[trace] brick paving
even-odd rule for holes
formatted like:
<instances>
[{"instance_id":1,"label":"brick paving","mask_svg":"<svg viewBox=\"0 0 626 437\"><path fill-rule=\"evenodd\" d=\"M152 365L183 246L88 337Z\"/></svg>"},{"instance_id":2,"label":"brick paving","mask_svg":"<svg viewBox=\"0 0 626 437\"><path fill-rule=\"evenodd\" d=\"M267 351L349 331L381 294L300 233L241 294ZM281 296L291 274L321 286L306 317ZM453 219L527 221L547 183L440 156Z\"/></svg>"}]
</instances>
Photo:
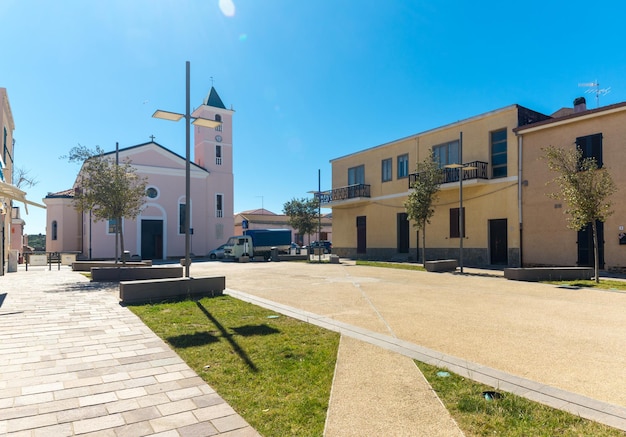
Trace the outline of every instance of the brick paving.
<instances>
[{"instance_id":1,"label":"brick paving","mask_svg":"<svg viewBox=\"0 0 626 437\"><path fill-rule=\"evenodd\" d=\"M255 436L259 435L208 385L132 313L118 303L118 283L96 284L63 266L60 270L30 266L28 272L23 270L0 276L0 435L19 436L134 436Z\"/></svg>"}]
</instances>

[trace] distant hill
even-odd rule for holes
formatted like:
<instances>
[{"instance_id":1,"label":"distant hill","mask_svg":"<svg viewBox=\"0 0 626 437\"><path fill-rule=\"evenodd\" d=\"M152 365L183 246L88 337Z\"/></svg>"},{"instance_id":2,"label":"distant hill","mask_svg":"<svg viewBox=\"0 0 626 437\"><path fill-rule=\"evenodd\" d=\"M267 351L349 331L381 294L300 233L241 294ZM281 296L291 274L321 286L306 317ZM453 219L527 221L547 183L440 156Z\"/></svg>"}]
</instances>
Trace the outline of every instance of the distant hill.
<instances>
[{"instance_id":1,"label":"distant hill","mask_svg":"<svg viewBox=\"0 0 626 437\"><path fill-rule=\"evenodd\" d=\"M44 234L28 234L28 246L32 247L36 251L45 251L46 243L46 235Z\"/></svg>"}]
</instances>

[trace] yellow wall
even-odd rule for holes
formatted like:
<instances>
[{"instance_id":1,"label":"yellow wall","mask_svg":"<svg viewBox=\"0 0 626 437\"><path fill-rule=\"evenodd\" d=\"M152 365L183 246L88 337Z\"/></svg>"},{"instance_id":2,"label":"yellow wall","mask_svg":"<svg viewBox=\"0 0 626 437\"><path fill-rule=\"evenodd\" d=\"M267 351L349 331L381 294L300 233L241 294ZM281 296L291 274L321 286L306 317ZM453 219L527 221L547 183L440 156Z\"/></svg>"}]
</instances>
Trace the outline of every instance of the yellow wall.
<instances>
[{"instance_id":1,"label":"yellow wall","mask_svg":"<svg viewBox=\"0 0 626 437\"><path fill-rule=\"evenodd\" d=\"M618 188L618 192L612 198L614 214L610 216L604 225L605 240L605 270L626 267L626 245L618 245L619 226L626 228L626 206L623 201L623 188L626 182L626 174L620 170L626 167L626 106L616 105L603 111L549 123L538 130L529 129L520 131L523 143L523 179L529 182L522 188L523 210L523 260L526 264L575 266L578 258L577 232L567 228L567 217L564 213L567 207L566 202L549 198L546 194L559 191L555 184L545 185L556 176L548 170L545 160L540 159L544 153L542 149L550 145L556 147L573 148L577 137L599 133L603 135L603 156L604 166L608 168Z\"/></svg>"},{"instance_id":2,"label":"yellow wall","mask_svg":"<svg viewBox=\"0 0 626 437\"><path fill-rule=\"evenodd\" d=\"M489 246L488 219L507 219L509 249L519 249L517 167L517 139L512 130L518 124L517 105L508 107L459 122L332 160L333 189L348 186L348 169L364 164L365 168L365 184L370 185L370 197L350 200L336 200L332 202L333 212L333 248L347 254L355 251L357 241L356 216L367 216L367 250L375 257L376 249L385 249L388 255L397 248L397 213L406 212L403 204L409 193L409 178L397 178L397 156L409 153L409 173L415 173L417 165L427 157L432 147L459 139L461 131L463 135L463 162L481 161L490 163L490 132L507 128L507 177L487 180L465 180L463 188L466 228L465 247L481 249L485 254ZM459 238L449 238L450 222L450 208L459 208L459 182L452 182L441 186L435 215L426 229L426 248L456 249L459 245ZM392 158L392 181L382 182L381 166L383 159ZM416 246L416 233L411 223L410 235L410 252L414 254ZM490 165L487 173L491 175Z\"/></svg>"}]
</instances>

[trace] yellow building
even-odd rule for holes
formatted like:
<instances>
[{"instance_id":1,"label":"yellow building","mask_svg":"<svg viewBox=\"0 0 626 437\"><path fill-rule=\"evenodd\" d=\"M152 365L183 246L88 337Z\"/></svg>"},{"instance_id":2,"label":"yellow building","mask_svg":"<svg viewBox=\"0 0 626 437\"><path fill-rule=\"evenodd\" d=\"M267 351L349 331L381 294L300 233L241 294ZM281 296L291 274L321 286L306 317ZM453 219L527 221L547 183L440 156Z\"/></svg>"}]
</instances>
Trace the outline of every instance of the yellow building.
<instances>
[{"instance_id":1,"label":"yellow building","mask_svg":"<svg viewBox=\"0 0 626 437\"><path fill-rule=\"evenodd\" d=\"M557 186L545 185L557 175L548 171L546 162L541 159L547 146L566 148L581 147L584 156L594 156L600 165L607 167L619 191L611 198L614 212L605 223L599 223L599 238L600 268L607 270L624 270L626 266L626 205L622 200L624 195L623 188L626 184L626 175L623 171L626 166L626 102L588 110L583 99L577 99L575 110L560 117L516 128L522 159L521 173L522 223L522 259L524 265L593 266L593 248L590 227L578 232L567 228L566 204L548 197L547 193L559 191Z\"/></svg>"},{"instance_id":2,"label":"yellow building","mask_svg":"<svg viewBox=\"0 0 626 437\"><path fill-rule=\"evenodd\" d=\"M357 258L415 260L421 257L417 250L422 239L407 220L403 204L409 193L417 164L425 159L432 149L441 167L463 163L466 169L445 168L445 180L441 186L431 224L426 226L426 259L462 258L467 265L495 265L518 266L520 262L520 204L518 181L518 145L514 128L550 118L518 105L511 105L506 107L332 160L332 190L322 193L321 198L326 207L331 207L333 216L333 252L341 256ZM459 216L461 203L459 173L463 174L462 201L465 226L464 239L460 240Z\"/></svg>"}]
</instances>

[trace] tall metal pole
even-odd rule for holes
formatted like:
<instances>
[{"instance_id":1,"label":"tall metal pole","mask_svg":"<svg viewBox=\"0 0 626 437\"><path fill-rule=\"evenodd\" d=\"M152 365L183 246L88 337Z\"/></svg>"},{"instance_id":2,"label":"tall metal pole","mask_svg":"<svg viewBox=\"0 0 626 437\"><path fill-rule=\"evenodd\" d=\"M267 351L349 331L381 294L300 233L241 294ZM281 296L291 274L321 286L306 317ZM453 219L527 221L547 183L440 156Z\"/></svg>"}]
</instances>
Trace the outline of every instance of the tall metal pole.
<instances>
[{"instance_id":1,"label":"tall metal pole","mask_svg":"<svg viewBox=\"0 0 626 437\"><path fill-rule=\"evenodd\" d=\"M318 256L318 262L322 263L321 262L321 254L322 250L321 245L321 193L321 169L318 169L318 189L317 193L318 205Z\"/></svg>"},{"instance_id":2,"label":"tall metal pole","mask_svg":"<svg viewBox=\"0 0 626 437\"><path fill-rule=\"evenodd\" d=\"M186 126L186 156L185 179L185 277L190 278L190 195L190 117L190 62L186 60L186 110L185 114Z\"/></svg>"},{"instance_id":3,"label":"tall metal pole","mask_svg":"<svg viewBox=\"0 0 626 437\"><path fill-rule=\"evenodd\" d=\"M117 263L119 258L119 235L121 223L119 221L119 217L114 217L115 221L115 263ZM116 142L116 152L115 157L116 161L115 163L116 167L115 168L115 172L116 184L118 183L117 179L119 176L118 171L119 173L119 142Z\"/></svg>"},{"instance_id":4,"label":"tall metal pole","mask_svg":"<svg viewBox=\"0 0 626 437\"><path fill-rule=\"evenodd\" d=\"M89 212L89 260L93 259L92 258L92 209L90 209Z\"/></svg>"},{"instance_id":5,"label":"tall metal pole","mask_svg":"<svg viewBox=\"0 0 626 437\"><path fill-rule=\"evenodd\" d=\"M459 213L459 233L460 239L459 248L460 252L459 255L459 259L460 273L463 273L463 250L464 228L463 200L463 175L464 177L463 168L463 157L462 153L463 141L463 134L464 133L460 132L459 145L459 159L461 167L458 168L459 176L459 202L460 206Z\"/></svg>"}]
</instances>

